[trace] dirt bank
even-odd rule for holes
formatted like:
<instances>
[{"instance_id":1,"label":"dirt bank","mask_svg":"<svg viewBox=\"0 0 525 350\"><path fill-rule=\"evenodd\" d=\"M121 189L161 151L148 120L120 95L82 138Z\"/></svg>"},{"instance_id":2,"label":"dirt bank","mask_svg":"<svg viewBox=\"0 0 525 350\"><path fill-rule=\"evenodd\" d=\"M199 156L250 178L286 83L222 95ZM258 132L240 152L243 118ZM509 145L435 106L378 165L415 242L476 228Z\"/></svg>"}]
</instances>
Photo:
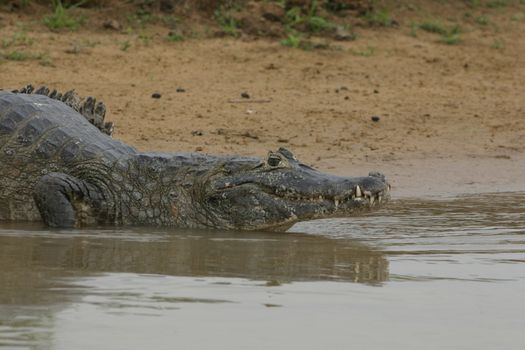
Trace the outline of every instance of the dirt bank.
<instances>
[{"instance_id":1,"label":"dirt bank","mask_svg":"<svg viewBox=\"0 0 525 350\"><path fill-rule=\"evenodd\" d=\"M43 26L39 15L0 13L0 35L3 43L0 64L0 82L3 89L18 88L28 83L42 84L61 89L75 88L81 95L93 95L105 101L109 109L108 116L116 125L115 137L144 150L247 154L264 156L269 149L287 147L304 161L325 170L358 174L370 168L382 170L391 178L399 194L429 193L433 194L524 189L525 113L525 5L515 1L497 8L417 1L412 9L402 5L388 11L398 25L389 27L355 27L356 41L339 41L323 38L324 48L304 50L285 47L276 39L261 39L251 36L190 39L174 42L166 39L167 28L154 25L135 31L106 31L99 27L53 32ZM445 45L443 36L420 29L432 21L462 28L454 45ZM158 100L150 97L156 92L162 94ZM88 10L100 17L98 10ZM16 52L25 54L17 59Z\"/></svg>"}]
</instances>

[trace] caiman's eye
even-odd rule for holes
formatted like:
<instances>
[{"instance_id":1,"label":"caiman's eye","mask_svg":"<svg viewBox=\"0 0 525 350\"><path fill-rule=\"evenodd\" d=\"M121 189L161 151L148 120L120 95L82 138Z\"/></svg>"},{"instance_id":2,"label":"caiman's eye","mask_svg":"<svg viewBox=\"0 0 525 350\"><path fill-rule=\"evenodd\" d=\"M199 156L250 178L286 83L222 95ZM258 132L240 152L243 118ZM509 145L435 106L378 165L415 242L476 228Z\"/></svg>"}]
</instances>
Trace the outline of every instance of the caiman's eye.
<instances>
[{"instance_id":1,"label":"caiman's eye","mask_svg":"<svg viewBox=\"0 0 525 350\"><path fill-rule=\"evenodd\" d=\"M281 162L281 158L279 156L275 155L269 155L268 160L268 165L272 167L278 167Z\"/></svg>"}]
</instances>

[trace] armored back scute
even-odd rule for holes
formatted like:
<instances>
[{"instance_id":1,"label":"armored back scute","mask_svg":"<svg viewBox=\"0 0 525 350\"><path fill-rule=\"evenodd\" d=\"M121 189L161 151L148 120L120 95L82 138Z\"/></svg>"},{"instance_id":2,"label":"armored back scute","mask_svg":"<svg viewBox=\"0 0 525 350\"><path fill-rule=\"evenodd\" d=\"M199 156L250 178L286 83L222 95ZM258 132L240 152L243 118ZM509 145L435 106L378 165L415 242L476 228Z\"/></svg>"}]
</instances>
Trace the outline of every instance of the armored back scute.
<instances>
[{"instance_id":1,"label":"armored back scute","mask_svg":"<svg viewBox=\"0 0 525 350\"><path fill-rule=\"evenodd\" d=\"M87 109L84 109L84 116L65 103L42 94L16 93L0 91L0 220L25 221L35 221L41 218L34 200L36 184L45 176L51 173L60 173L72 175L79 172L89 164L107 168L124 156L135 153L134 149L119 142L102 132L85 117Z\"/></svg>"}]
</instances>

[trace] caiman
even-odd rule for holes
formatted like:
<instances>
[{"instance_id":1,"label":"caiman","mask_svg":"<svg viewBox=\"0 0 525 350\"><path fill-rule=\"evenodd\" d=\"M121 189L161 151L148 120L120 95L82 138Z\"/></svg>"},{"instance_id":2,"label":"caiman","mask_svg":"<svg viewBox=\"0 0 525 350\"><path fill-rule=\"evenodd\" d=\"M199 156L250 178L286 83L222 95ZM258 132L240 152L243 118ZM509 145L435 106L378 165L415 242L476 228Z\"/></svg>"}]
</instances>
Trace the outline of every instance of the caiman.
<instances>
[{"instance_id":1,"label":"caiman","mask_svg":"<svg viewBox=\"0 0 525 350\"><path fill-rule=\"evenodd\" d=\"M0 221L40 221L52 227L78 227L92 225L155 225L192 228L211 228L243 230L283 230L300 221L322 218L348 216L363 209L375 207L389 198L390 186L382 174L374 172L362 177L340 177L320 172L301 162L289 151L283 148L269 153L266 159L241 156L215 156L198 153L143 153L111 137L112 124L104 121L106 108L103 104L90 97L82 100L74 91L61 94L43 87L35 91L29 86L21 90L10 92L0 90Z\"/></svg>"}]
</instances>

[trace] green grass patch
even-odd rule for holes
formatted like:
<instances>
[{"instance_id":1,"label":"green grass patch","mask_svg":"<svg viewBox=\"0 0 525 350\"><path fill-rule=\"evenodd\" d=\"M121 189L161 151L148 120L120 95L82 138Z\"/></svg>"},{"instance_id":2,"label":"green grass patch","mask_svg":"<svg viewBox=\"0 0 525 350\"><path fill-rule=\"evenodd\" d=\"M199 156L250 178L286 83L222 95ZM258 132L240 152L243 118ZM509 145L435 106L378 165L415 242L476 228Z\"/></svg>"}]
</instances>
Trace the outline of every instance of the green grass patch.
<instances>
[{"instance_id":1,"label":"green grass patch","mask_svg":"<svg viewBox=\"0 0 525 350\"><path fill-rule=\"evenodd\" d=\"M144 29L147 25L156 24L160 24L170 29L176 29L180 22L179 18L175 16L171 15L158 15L148 10L143 9L139 9L134 12L127 14L126 19L128 28L137 29Z\"/></svg>"},{"instance_id":2,"label":"green grass patch","mask_svg":"<svg viewBox=\"0 0 525 350\"><path fill-rule=\"evenodd\" d=\"M476 23L482 26L485 26L489 24L490 22L487 16L483 15L481 15L477 17L476 16L475 21Z\"/></svg>"},{"instance_id":3,"label":"green grass patch","mask_svg":"<svg viewBox=\"0 0 525 350\"><path fill-rule=\"evenodd\" d=\"M491 0L486 3L486 7L491 8L503 8L509 5L510 1L508 0Z\"/></svg>"},{"instance_id":4,"label":"green grass patch","mask_svg":"<svg viewBox=\"0 0 525 350\"><path fill-rule=\"evenodd\" d=\"M455 45L460 43L461 42L460 35L460 27L457 25L453 25L445 35L442 35L442 37L441 41L446 44L449 45Z\"/></svg>"},{"instance_id":5,"label":"green grass patch","mask_svg":"<svg viewBox=\"0 0 525 350\"><path fill-rule=\"evenodd\" d=\"M371 46L367 46L366 48L362 49L353 49L350 51L353 55L358 56L365 57L369 57L373 56L376 52L376 50L375 48Z\"/></svg>"},{"instance_id":6,"label":"green grass patch","mask_svg":"<svg viewBox=\"0 0 525 350\"><path fill-rule=\"evenodd\" d=\"M286 38L280 41L281 45L292 48L300 49L304 50L325 49L330 49L332 48L329 43L325 42L314 42L309 40L305 40L302 33L296 32L289 32Z\"/></svg>"},{"instance_id":7,"label":"green grass patch","mask_svg":"<svg viewBox=\"0 0 525 350\"><path fill-rule=\"evenodd\" d=\"M167 37L167 40L173 42L179 42L184 40L184 36L175 32L170 32Z\"/></svg>"},{"instance_id":8,"label":"green grass patch","mask_svg":"<svg viewBox=\"0 0 525 350\"><path fill-rule=\"evenodd\" d=\"M348 3L349 4L340 1L334 0L328 0L324 1L324 7L328 10L334 12L338 12L352 8L352 4Z\"/></svg>"},{"instance_id":9,"label":"green grass patch","mask_svg":"<svg viewBox=\"0 0 525 350\"><path fill-rule=\"evenodd\" d=\"M128 50L131 46L131 44L129 40L127 40L123 42L120 45L120 50L125 52L128 51Z\"/></svg>"},{"instance_id":10,"label":"green grass patch","mask_svg":"<svg viewBox=\"0 0 525 350\"><path fill-rule=\"evenodd\" d=\"M238 27L238 24L236 20L229 12L225 7L221 6L215 11L214 16L215 19L225 34L237 37L240 35L240 31Z\"/></svg>"},{"instance_id":11,"label":"green grass patch","mask_svg":"<svg viewBox=\"0 0 525 350\"><path fill-rule=\"evenodd\" d=\"M82 46L86 47L93 48L101 44L102 43L98 40L83 39L82 42Z\"/></svg>"},{"instance_id":12,"label":"green grass patch","mask_svg":"<svg viewBox=\"0 0 525 350\"><path fill-rule=\"evenodd\" d=\"M307 15L305 21L307 28L310 32L317 33L325 31L334 27L334 25L326 19L318 15L318 7L319 5L317 0L312 0L309 7Z\"/></svg>"},{"instance_id":13,"label":"green grass patch","mask_svg":"<svg viewBox=\"0 0 525 350\"><path fill-rule=\"evenodd\" d=\"M331 23L327 20L322 17L318 16L311 16L306 18L306 23L309 31L313 33L317 33L325 31L330 29L333 28L333 24Z\"/></svg>"},{"instance_id":14,"label":"green grass patch","mask_svg":"<svg viewBox=\"0 0 525 350\"><path fill-rule=\"evenodd\" d=\"M505 47L505 46L504 42L500 39L495 39L492 45L491 44L491 48L498 50L504 49Z\"/></svg>"},{"instance_id":15,"label":"green grass patch","mask_svg":"<svg viewBox=\"0 0 525 350\"><path fill-rule=\"evenodd\" d=\"M44 19L44 23L49 29L54 30L66 29L74 31L78 29L84 22L85 18L81 16L75 16L70 13L71 9L80 6L82 2L76 4L68 7L67 8L63 5L61 0L52 0L53 8L54 9L52 14L45 17Z\"/></svg>"},{"instance_id":16,"label":"green grass patch","mask_svg":"<svg viewBox=\"0 0 525 350\"><path fill-rule=\"evenodd\" d=\"M127 20L129 24L136 28L138 28L137 27L141 29L145 28L145 26L149 24L156 23L159 19L159 18L148 11L139 9L141 10L138 10L134 13L127 15Z\"/></svg>"},{"instance_id":17,"label":"green grass patch","mask_svg":"<svg viewBox=\"0 0 525 350\"><path fill-rule=\"evenodd\" d=\"M172 15L167 15L165 16L161 16L160 19L163 25L167 26L168 28L173 29L177 28L177 27L179 23L179 19L176 17Z\"/></svg>"},{"instance_id":18,"label":"green grass patch","mask_svg":"<svg viewBox=\"0 0 525 350\"><path fill-rule=\"evenodd\" d=\"M300 7L293 7L287 11L286 14L286 24L290 27L294 27L303 22L303 18L302 11Z\"/></svg>"},{"instance_id":19,"label":"green grass patch","mask_svg":"<svg viewBox=\"0 0 525 350\"><path fill-rule=\"evenodd\" d=\"M336 26L327 19L318 15L318 1L313 0L305 11L301 8L297 6L290 9L286 12L285 20L288 31L293 30L307 32L315 34L329 30Z\"/></svg>"},{"instance_id":20,"label":"green grass patch","mask_svg":"<svg viewBox=\"0 0 525 350\"><path fill-rule=\"evenodd\" d=\"M26 33L24 32L16 32L10 37L2 39L2 43L1 44L2 48L7 48L13 46L30 46L32 45L34 41L32 38L28 37Z\"/></svg>"},{"instance_id":21,"label":"green grass patch","mask_svg":"<svg viewBox=\"0 0 525 350\"><path fill-rule=\"evenodd\" d=\"M444 35L441 39L441 42L448 45L455 45L460 43L461 41L459 34L450 34L445 36Z\"/></svg>"},{"instance_id":22,"label":"green grass patch","mask_svg":"<svg viewBox=\"0 0 525 350\"><path fill-rule=\"evenodd\" d=\"M227 34L234 36L239 36L240 32L236 21L233 17L226 17L219 21L220 24L223 31Z\"/></svg>"},{"instance_id":23,"label":"green grass patch","mask_svg":"<svg viewBox=\"0 0 525 350\"><path fill-rule=\"evenodd\" d=\"M288 33L288 36L284 39L280 41L281 45L292 48L300 48L303 41L302 36L298 33Z\"/></svg>"},{"instance_id":24,"label":"green grass patch","mask_svg":"<svg viewBox=\"0 0 525 350\"><path fill-rule=\"evenodd\" d=\"M368 24L372 26L379 26L388 27L392 26L394 22L389 13L385 10L374 10L366 13L364 17Z\"/></svg>"},{"instance_id":25,"label":"green grass patch","mask_svg":"<svg viewBox=\"0 0 525 350\"><path fill-rule=\"evenodd\" d=\"M56 67L56 66L49 56L44 54L45 55L39 55L39 63L41 66L48 67Z\"/></svg>"},{"instance_id":26,"label":"green grass patch","mask_svg":"<svg viewBox=\"0 0 525 350\"><path fill-rule=\"evenodd\" d=\"M139 40L141 40L141 41L144 46L148 46L150 45L152 40L152 36L149 35L143 32L140 32L138 36Z\"/></svg>"},{"instance_id":27,"label":"green grass patch","mask_svg":"<svg viewBox=\"0 0 525 350\"><path fill-rule=\"evenodd\" d=\"M443 24L439 23L440 22L426 21L428 22L419 23L421 24L417 25L418 28L428 32L443 35L447 35L449 31Z\"/></svg>"},{"instance_id":28,"label":"green grass patch","mask_svg":"<svg viewBox=\"0 0 525 350\"><path fill-rule=\"evenodd\" d=\"M460 27L457 25L450 26L446 26L439 22L433 21L428 21L418 24L412 23L412 32L414 36L418 29L420 29L430 33L437 34L441 36L441 42L450 45L455 45L461 42L460 35Z\"/></svg>"},{"instance_id":29,"label":"green grass patch","mask_svg":"<svg viewBox=\"0 0 525 350\"><path fill-rule=\"evenodd\" d=\"M29 53L24 51L13 50L11 51L5 52L0 54L1 57L7 60L14 61L18 61L37 60L41 59L45 56L44 55L40 54Z\"/></svg>"}]
</instances>

